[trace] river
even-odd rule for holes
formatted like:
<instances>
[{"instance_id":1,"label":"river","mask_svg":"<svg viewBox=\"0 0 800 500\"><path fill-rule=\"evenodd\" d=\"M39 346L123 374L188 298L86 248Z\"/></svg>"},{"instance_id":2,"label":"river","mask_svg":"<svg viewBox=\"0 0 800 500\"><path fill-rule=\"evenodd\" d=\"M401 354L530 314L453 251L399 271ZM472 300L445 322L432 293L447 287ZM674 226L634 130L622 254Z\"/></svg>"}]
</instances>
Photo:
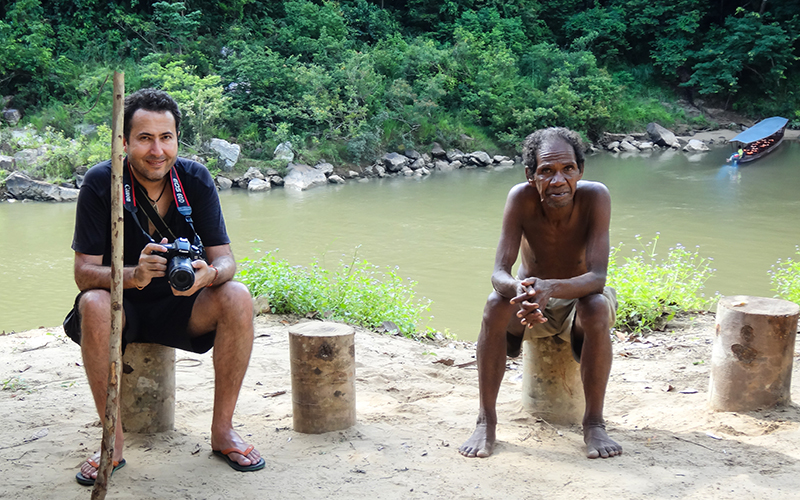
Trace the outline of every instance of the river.
<instances>
[{"instance_id":1,"label":"river","mask_svg":"<svg viewBox=\"0 0 800 500\"><path fill-rule=\"evenodd\" d=\"M219 193L236 257L258 258L261 251L278 250L278 257L297 265L307 265L316 257L329 268L357 256L379 266L398 266L400 275L418 282L416 293L432 300L430 326L468 340L476 339L483 305L491 287L489 282L506 194L512 185L525 179L520 165L504 170L461 170L420 179L395 178L320 187L304 192L280 189L254 195L237 189ZM659 150L651 155L602 153L587 157L585 178L606 183L612 194L611 243L628 250L639 246L636 235L648 242L659 233L660 255L676 243L698 248L702 256L712 258L716 274L707 284L706 293L773 296L767 270L778 260L793 256L800 238L794 225L800 221L800 171L795 162L800 156L800 143L786 142L771 155L734 171L723 166L730 149L720 148L699 155ZM73 281L71 243L75 204L25 203L0 203L0 332L59 325L78 291Z\"/></svg>"}]
</instances>

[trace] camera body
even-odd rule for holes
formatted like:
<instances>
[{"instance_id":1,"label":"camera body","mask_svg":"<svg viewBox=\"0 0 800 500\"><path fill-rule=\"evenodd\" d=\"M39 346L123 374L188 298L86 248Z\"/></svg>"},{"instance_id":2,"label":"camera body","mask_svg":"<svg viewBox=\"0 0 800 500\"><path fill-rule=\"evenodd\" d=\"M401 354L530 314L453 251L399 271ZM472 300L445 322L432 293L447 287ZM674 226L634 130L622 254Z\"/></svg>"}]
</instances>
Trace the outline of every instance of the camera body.
<instances>
[{"instance_id":1,"label":"camera body","mask_svg":"<svg viewBox=\"0 0 800 500\"><path fill-rule=\"evenodd\" d=\"M194 269L191 264L193 260L205 260L205 253L203 247L190 244L187 238L179 237L171 244L161 244L167 249L166 252L152 252L156 255L159 255L167 259L167 275L170 285L175 289L179 291L185 291L191 288L195 281L195 274Z\"/></svg>"}]
</instances>

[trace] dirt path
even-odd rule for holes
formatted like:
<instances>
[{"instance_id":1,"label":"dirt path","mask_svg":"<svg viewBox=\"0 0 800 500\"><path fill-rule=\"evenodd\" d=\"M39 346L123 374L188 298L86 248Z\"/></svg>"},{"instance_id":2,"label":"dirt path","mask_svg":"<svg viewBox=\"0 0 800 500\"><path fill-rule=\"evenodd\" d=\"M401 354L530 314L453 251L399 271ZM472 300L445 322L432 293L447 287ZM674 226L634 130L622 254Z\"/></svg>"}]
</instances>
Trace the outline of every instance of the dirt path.
<instances>
[{"instance_id":1,"label":"dirt path","mask_svg":"<svg viewBox=\"0 0 800 500\"><path fill-rule=\"evenodd\" d=\"M763 498L796 499L800 488L800 412L796 406L774 411L717 414L706 409L713 316L708 315L680 321L667 332L651 335L642 342L617 341L606 407L609 433L625 447L624 456L606 460L586 460L579 428L555 427L525 413L520 406L521 363L510 361L500 397L499 445L490 459L466 459L456 449L472 432L477 405L477 372L473 366L455 367L474 359L473 343L427 344L360 331L356 334L358 425L346 431L307 436L292 431L287 325L293 318L259 317L256 345L236 415L237 426L267 456L267 468L259 473L236 473L211 454L209 439L213 380L210 355L178 354L178 387L175 430L164 434L129 436L125 453L128 465L113 476L108 499L338 498L347 499L486 498L573 500L588 498L647 499L688 498L719 499ZM0 379L7 388L0 392L0 474L0 498L89 498L89 491L73 480L80 463L98 446L101 430L94 414L77 347L57 329L42 329L0 337ZM436 361L454 359L453 367Z\"/></svg>"}]
</instances>

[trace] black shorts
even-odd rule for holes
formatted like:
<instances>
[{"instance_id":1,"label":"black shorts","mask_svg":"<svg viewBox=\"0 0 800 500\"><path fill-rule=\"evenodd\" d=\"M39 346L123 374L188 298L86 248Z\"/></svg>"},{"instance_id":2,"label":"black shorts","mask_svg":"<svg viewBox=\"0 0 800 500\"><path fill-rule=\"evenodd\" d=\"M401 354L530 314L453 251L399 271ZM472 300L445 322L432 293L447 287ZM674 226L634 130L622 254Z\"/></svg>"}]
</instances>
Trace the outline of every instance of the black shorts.
<instances>
[{"instance_id":1,"label":"black shorts","mask_svg":"<svg viewBox=\"0 0 800 500\"><path fill-rule=\"evenodd\" d=\"M136 302L123 298L123 307L125 314L125 326L122 333L122 352L129 343L150 343L163 345L197 353L205 353L214 346L215 330L197 337L188 336L187 328L195 300L199 296L199 292L191 296L166 296L154 301ZM81 339L81 321L78 305L83 292L76 297L74 306L63 322L65 333L74 341L79 344Z\"/></svg>"}]
</instances>

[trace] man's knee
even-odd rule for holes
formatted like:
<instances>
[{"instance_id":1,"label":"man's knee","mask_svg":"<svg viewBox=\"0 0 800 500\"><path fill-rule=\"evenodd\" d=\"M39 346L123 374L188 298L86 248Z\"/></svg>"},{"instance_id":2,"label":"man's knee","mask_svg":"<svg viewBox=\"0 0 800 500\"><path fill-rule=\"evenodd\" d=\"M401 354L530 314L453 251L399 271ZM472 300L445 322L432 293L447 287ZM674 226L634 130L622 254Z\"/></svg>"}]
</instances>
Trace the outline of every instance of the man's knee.
<instances>
[{"instance_id":1,"label":"man's knee","mask_svg":"<svg viewBox=\"0 0 800 500\"><path fill-rule=\"evenodd\" d=\"M253 308L253 304L252 297L248 289L244 284L234 281L229 281L217 287L213 294L217 297L221 307L219 312L223 315L229 314L238 318L247 319L252 320Z\"/></svg>"},{"instance_id":2,"label":"man's knee","mask_svg":"<svg viewBox=\"0 0 800 500\"><path fill-rule=\"evenodd\" d=\"M590 331L607 332L611 327L611 310L608 298L601 293L595 293L579 299L576 312L578 316L582 329L587 332Z\"/></svg>"}]
</instances>

